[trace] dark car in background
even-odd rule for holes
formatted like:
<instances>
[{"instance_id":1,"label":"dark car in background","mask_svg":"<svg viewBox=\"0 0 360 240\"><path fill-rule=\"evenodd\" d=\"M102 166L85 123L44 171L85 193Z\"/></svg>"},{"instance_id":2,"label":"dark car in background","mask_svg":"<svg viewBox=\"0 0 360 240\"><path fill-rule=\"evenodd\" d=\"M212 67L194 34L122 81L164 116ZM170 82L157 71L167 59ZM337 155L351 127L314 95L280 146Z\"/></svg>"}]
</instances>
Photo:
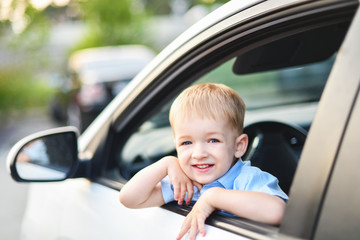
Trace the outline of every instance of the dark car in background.
<instances>
[{"instance_id":1,"label":"dark car in background","mask_svg":"<svg viewBox=\"0 0 360 240\"><path fill-rule=\"evenodd\" d=\"M154 58L155 54L150 48L142 45L123 45L119 46L111 46L86 49L77 51L70 56L68 63L68 73L69 77L62 82L61 86L54 97L51 102L51 113L54 119L59 121L76 127L82 132L106 106L128 83L140 70Z\"/></svg>"},{"instance_id":2,"label":"dark car in background","mask_svg":"<svg viewBox=\"0 0 360 240\"><path fill-rule=\"evenodd\" d=\"M246 104L244 131L249 135L249 147L243 159L276 176L280 185L289 196L283 218L279 226L263 224L239 217L228 217L214 212L206 221L206 239L262 239L298 240L303 239L326 240L339 239L358 240L360 235L360 48L360 9L358 0L321 0L317 1L299 0L233 0L214 11L186 31L167 47L129 83L79 137L73 127L54 129L28 136L14 146L8 156L8 169L14 180L21 182L31 182L22 228L22 239L85 239L89 240L108 239L175 239L191 207L172 202L160 207L140 209L128 209L119 202L119 190L137 171L167 155L176 155L172 132L168 118L169 105L182 90L193 84L205 82L223 83L231 87L242 96ZM42 147L46 154L40 159L35 156L24 162L20 157L23 153L30 152L35 146Z\"/></svg>"}]
</instances>

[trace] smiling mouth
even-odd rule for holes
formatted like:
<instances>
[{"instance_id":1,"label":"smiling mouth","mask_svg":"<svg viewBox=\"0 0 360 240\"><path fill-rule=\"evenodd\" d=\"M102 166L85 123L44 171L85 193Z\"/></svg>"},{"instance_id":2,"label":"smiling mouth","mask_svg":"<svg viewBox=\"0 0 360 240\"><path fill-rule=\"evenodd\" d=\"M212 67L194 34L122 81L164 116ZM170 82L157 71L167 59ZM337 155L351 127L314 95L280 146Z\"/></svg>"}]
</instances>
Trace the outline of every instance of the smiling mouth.
<instances>
[{"instance_id":1,"label":"smiling mouth","mask_svg":"<svg viewBox=\"0 0 360 240\"><path fill-rule=\"evenodd\" d=\"M214 166L214 164L195 164L192 166L198 169L203 170L210 168Z\"/></svg>"}]
</instances>

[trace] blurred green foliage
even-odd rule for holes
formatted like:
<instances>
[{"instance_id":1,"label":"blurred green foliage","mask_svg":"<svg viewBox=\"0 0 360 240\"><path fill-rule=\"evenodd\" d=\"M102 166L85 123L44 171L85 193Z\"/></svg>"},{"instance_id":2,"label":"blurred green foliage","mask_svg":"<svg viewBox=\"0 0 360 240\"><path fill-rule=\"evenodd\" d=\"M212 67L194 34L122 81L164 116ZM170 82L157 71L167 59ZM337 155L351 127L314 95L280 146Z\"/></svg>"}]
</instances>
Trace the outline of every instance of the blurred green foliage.
<instances>
[{"instance_id":1,"label":"blurred green foliage","mask_svg":"<svg viewBox=\"0 0 360 240\"><path fill-rule=\"evenodd\" d=\"M8 46L18 51L36 52L40 50L49 39L51 26L50 21L48 17L32 7L28 7L25 12L26 16L31 20L26 28L19 34L12 34L11 39Z\"/></svg>"},{"instance_id":2,"label":"blurred green foliage","mask_svg":"<svg viewBox=\"0 0 360 240\"><path fill-rule=\"evenodd\" d=\"M83 13L83 19L82 19L87 26L87 32L80 42L72 49L75 50L92 47L111 45L128 44L132 43L147 44L144 34L144 22L147 17L147 12L141 4L140 1L128 0L115 1L111 0L93 0L89 1L79 1L78 3L82 13Z\"/></svg>"},{"instance_id":3,"label":"blurred green foliage","mask_svg":"<svg viewBox=\"0 0 360 240\"><path fill-rule=\"evenodd\" d=\"M143 44L152 47L152 43L148 41L150 38L146 36L146 24L144 24L149 18L155 15L162 15L171 14L172 6L177 0L153 0L149 1L143 0L92 0L90 1L76 1L83 15L82 19L88 28L87 34L83 37L79 43L75 45L71 52L81 49L86 48L110 45L131 44ZM216 4L223 4L229 0L186 0L189 8L198 4L209 6Z\"/></svg>"},{"instance_id":4,"label":"blurred green foliage","mask_svg":"<svg viewBox=\"0 0 360 240\"><path fill-rule=\"evenodd\" d=\"M9 111L11 109L22 110L26 108L35 107L39 107L46 106L51 95L52 94L50 89L43 81L39 81L39 79L34 78L32 74L27 70L19 66L13 66L11 67L0 68L0 110L3 112Z\"/></svg>"},{"instance_id":5,"label":"blurred green foliage","mask_svg":"<svg viewBox=\"0 0 360 240\"><path fill-rule=\"evenodd\" d=\"M36 77L44 70L48 70L52 67L47 55L46 45L50 35L51 26L64 16L70 20L80 20L85 24L87 31L80 41L69 51L69 55L74 51L86 48L110 45L129 44L142 44L152 46L146 34L145 23L149 17L160 14L171 14L172 5L177 1L175 0L71 0L67 6L58 7L52 4L41 10L34 8L29 0L12 0L11 8L7 18L0 19L0 50L5 48L10 55L7 64L0 63L0 111L12 109L22 109L30 107L46 106L53 90L48 87L46 82ZM188 0L188 7L198 4L210 5L225 2L228 0ZM22 12L22 16L15 18L19 11ZM2 5L0 0L0 11ZM62 68L57 70L61 72Z\"/></svg>"},{"instance_id":6,"label":"blurred green foliage","mask_svg":"<svg viewBox=\"0 0 360 240\"><path fill-rule=\"evenodd\" d=\"M12 26L10 19L1 23L0 42L2 49L6 49L6 53L3 57L5 61L0 64L0 112L3 114L13 109L20 110L33 107L41 107L46 106L51 94L51 90L46 83L40 80L36 77L41 70L49 67L47 52L43 48L49 37L51 24L48 16L44 14L30 5L26 5L24 12L24 21L27 21L27 26L18 33L13 33L9 30L17 31L16 26Z\"/></svg>"}]
</instances>

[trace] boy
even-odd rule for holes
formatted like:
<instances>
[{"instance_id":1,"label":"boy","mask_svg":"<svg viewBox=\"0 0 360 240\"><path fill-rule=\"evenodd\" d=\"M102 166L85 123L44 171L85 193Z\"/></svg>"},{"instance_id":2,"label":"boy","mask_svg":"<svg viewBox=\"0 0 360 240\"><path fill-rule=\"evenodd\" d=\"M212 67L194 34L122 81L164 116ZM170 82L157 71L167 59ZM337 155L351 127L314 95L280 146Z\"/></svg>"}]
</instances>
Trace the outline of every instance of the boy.
<instances>
[{"instance_id":1,"label":"boy","mask_svg":"<svg viewBox=\"0 0 360 240\"><path fill-rule=\"evenodd\" d=\"M197 201L185 219L177 239L181 239L189 230L189 239L194 239L199 231L202 236L205 236L205 220L216 209L223 210L238 216L270 224L279 224L282 218L287 198L286 194L281 190L275 177L240 160L247 148L248 140L247 134L242 134L245 105L240 96L233 89L221 84L199 84L188 88L177 97L171 107L169 115L170 123L173 130L175 146L178 154L178 158L170 156L164 158L138 172L122 189L120 193L120 201L129 208L139 208L157 206L175 200L181 205L185 200L188 205L192 200Z\"/></svg>"}]
</instances>

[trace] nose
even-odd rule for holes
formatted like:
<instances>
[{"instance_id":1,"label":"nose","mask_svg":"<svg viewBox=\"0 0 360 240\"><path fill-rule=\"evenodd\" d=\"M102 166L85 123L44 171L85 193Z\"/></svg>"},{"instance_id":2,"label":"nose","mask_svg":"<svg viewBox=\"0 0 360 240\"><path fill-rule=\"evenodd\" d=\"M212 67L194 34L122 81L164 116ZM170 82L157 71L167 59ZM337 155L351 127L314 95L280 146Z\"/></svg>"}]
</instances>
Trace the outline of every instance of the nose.
<instances>
[{"instance_id":1,"label":"nose","mask_svg":"<svg viewBox=\"0 0 360 240\"><path fill-rule=\"evenodd\" d=\"M202 143L196 143L198 144L193 144L195 145L193 149L192 156L193 159L195 159L199 160L207 157L208 154L207 153L206 146Z\"/></svg>"}]
</instances>

